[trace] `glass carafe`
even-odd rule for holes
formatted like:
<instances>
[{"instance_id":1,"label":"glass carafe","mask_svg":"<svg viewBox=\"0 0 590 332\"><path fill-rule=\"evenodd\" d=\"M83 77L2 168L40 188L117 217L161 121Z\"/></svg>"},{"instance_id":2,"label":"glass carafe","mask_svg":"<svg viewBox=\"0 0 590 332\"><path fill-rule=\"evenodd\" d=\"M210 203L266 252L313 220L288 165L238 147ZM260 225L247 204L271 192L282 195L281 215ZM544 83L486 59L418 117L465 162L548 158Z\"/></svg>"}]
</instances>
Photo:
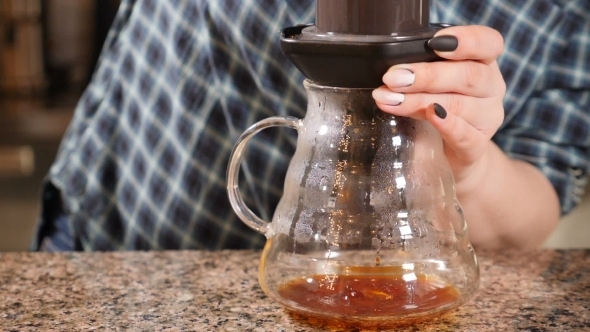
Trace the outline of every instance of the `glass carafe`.
<instances>
[{"instance_id":1,"label":"glass carafe","mask_svg":"<svg viewBox=\"0 0 590 332\"><path fill-rule=\"evenodd\" d=\"M257 123L244 132L234 147L228 170L228 194L235 212L250 227L266 235L267 242L262 254L259 270L259 281L264 293L297 313L344 323L391 323L421 319L439 314L461 305L476 292L479 280L479 269L474 251L468 240L466 224L455 195L454 180L444 153L442 138L428 122L384 113L376 105L371 94L373 89L339 88L315 85L306 79L304 83L308 96L307 114L303 120L291 117L271 117ZM283 194L270 223L259 218L244 204L237 185L240 165L247 142L259 131L272 126L284 126L296 129L298 133L297 147L286 174Z\"/></svg>"}]
</instances>

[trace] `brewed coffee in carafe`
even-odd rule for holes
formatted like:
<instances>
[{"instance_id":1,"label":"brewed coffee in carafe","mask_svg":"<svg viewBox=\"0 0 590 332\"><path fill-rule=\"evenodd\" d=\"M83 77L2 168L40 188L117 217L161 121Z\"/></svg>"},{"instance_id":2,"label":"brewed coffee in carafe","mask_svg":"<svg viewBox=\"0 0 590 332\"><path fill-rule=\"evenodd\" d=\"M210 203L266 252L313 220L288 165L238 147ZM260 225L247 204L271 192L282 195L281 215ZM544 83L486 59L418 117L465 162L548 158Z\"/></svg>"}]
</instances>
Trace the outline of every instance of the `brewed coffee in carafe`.
<instances>
[{"instance_id":1,"label":"brewed coffee in carafe","mask_svg":"<svg viewBox=\"0 0 590 332\"><path fill-rule=\"evenodd\" d=\"M289 117L271 117L256 123L242 134L232 152L228 169L228 190L230 201L237 215L249 226L267 236L267 242L262 254L259 269L259 281L265 293L289 309L302 314L345 324L387 325L431 317L457 307L469 299L477 291L479 276L477 260L467 237L466 223L455 195L453 177L443 149L442 138L427 121L396 116L382 112L372 99L372 91L379 86L381 77L390 66L401 63L440 60L425 44L443 26L428 24L428 1L413 0L379 1L318 0L316 24L283 29L281 37L281 49L307 77L303 84L307 92L307 111L304 119ZM297 146L286 175L283 194L270 223L259 218L244 203L237 186L240 164L248 141L259 131L273 126L284 126L298 130ZM372 24L384 10L397 13L381 24Z\"/></svg>"}]
</instances>

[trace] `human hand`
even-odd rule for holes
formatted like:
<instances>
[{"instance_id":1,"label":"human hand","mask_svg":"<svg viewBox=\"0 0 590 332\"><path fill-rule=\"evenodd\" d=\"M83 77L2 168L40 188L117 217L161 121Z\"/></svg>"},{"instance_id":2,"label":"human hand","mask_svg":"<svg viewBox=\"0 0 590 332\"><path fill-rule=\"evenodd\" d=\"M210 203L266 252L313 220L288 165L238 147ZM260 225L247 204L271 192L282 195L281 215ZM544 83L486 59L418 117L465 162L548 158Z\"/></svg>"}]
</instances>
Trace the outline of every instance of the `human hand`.
<instances>
[{"instance_id":1,"label":"human hand","mask_svg":"<svg viewBox=\"0 0 590 332\"><path fill-rule=\"evenodd\" d=\"M390 68L383 78L384 85L374 91L373 96L379 108L386 112L396 115L428 120L440 134L444 142L445 152L457 182L463 181L485 167L477 167L485 163L485 155L493 136L504 119L503 99L506 91L506 86L496 60L503 51L503 39L498 31L483 26L459 26L446 28L438 32L428 44L439 56L448 60L430 63L418 63L397 65Z\"/></svg>"}]
</instances>

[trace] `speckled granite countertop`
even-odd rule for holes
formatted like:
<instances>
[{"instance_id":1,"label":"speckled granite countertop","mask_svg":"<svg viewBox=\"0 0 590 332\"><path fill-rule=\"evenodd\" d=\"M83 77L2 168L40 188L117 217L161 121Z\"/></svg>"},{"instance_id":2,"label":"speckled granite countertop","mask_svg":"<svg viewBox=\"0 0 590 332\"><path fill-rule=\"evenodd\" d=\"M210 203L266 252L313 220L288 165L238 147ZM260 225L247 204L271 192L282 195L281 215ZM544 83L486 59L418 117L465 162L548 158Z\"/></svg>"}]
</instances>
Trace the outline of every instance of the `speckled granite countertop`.
<instances>
[{"instance_id":1,"label":"speckled granite countertop","mask_svg":"<svg viewBox=\"0 0 590 332\"><path fill-rule=\"evenodd\" d=\"M327 331L292 318L277 304L263 294L257 283L258 251L228 251L216 252L182 251L173 252L77 253L56 254L38 253L0 253L0 331L267 331ZM400 329L410 331L590 331L590 251L576 250L572 251L540 251L523 254L481 254L481 287L476 297L456 311L425 323Z\"/></svg>"}]
</instances>

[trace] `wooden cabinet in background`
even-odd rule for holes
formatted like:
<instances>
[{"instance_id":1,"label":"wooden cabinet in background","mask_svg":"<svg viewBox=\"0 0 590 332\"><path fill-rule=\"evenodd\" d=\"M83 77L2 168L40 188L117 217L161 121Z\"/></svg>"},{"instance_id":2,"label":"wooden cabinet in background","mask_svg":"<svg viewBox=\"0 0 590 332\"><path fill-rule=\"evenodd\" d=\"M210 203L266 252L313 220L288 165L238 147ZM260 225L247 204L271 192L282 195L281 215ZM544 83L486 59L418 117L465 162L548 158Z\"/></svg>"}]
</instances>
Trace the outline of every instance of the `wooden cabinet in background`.
<instances>
[{"instance_id":1,"label":"wooden cabinet in background","mask_svg":"<svg viewBox=\"0 0 590 332\"><path fill-rule=\"evenodd\" d=\"M34 93L43 89L45 82L43 55L43 41L41 15L41 0L0 0L0 90L11 93L24 94Z\"/></svg>"}]
</instances>

